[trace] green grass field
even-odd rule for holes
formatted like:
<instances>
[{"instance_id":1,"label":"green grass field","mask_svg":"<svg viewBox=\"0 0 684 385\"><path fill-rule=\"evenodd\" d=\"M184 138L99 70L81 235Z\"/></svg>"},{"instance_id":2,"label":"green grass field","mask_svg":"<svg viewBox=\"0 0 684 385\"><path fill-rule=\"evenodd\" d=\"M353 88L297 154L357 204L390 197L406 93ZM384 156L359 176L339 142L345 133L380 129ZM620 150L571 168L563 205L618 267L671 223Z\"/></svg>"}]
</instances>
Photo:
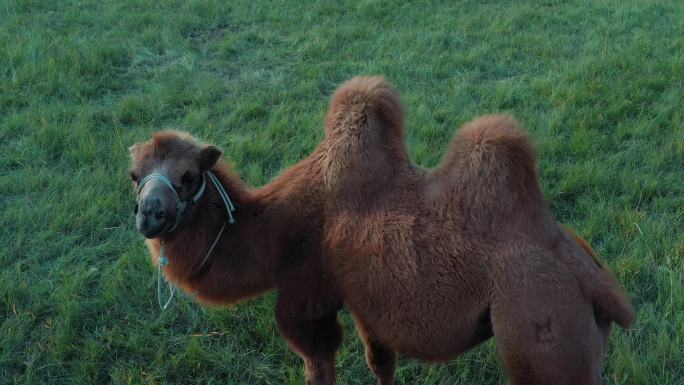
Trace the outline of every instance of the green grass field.
<instances>
[{"instance_id":1,"label":"green grass field","mask_svg":"<svg viewBox=\"0 0 684 385\"><path fill-rule=\"evenodd\" d=\"M0 5L0 297L0 384L302 384L302 363L279 337L273 317L274 293L229 309L206 309L184 297L162 313L155 299L156 276L133 220L134 193L127 177L128 146L165 127L185 130L222 147L239 172L253 186L264 184L288 166L305 157L322 137L322 121L331 92L343 81L356 75L383 74L401 91L408 111L408 141L413 160L425 168L437 164L457 127L478 115L493 112L514 113L531 132L539 149L541 182L554 214L589 240L623 283L638 312L632 330L613 329L605 370L605 384L684 384L684 2L648 0L589 0L418 2L359 1L276 2L260 1L75 1L1 0ZM493 340L447 364L435 366L401 358L396 376L399 384L504 384ZM338 357L339 384L374 384L348 313L340 313L347 334Z\"/></svg>"}]
</instances>

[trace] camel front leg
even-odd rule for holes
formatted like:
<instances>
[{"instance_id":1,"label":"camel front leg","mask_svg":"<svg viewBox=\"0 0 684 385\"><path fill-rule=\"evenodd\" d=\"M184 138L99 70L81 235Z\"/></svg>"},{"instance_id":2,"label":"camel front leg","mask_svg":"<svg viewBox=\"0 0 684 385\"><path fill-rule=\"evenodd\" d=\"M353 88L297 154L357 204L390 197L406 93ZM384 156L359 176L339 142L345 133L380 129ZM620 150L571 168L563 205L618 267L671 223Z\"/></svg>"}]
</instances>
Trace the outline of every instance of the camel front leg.
<instances>
[{"instance_id":1,"label":"camel front leg","mask_svg":"<svg viewBox=\"0 0 684 385\"><path fill-rule=\"evenodd\" d=\"M335 383L336 374L335 371L335 358L334 356L326 358L309 358L299 354L302 356L304 363L305 376L307 385L331 385Z\"/></svg>"},{"instance_id":2,"label":"camel front leg","mask_svg":"<svg viewBox=\"0 0 684 385\"><path fill-rule=\"evenodd\" d=\"M288 342L290 347L301 356L304 362L307 385L333 385L336 379L335 368L335 356L342 339L342 333L336 317L336 313L317 319L309 320L307 314L298 312L284 300L279 299L276 309L276 318L280 332Z\"/></svg>"}]
</instances>

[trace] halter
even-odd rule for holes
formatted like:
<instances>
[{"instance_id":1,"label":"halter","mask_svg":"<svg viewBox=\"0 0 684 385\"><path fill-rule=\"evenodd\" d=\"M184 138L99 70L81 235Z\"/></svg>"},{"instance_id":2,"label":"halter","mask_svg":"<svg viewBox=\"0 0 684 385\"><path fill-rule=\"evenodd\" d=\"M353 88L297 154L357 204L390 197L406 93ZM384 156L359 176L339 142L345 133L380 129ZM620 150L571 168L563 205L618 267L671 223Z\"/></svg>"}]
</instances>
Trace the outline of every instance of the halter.
<instances>
[{"instance_id":1,"label":"halter","mask_svg":"<svg viewBox=\"0 0 684 385\"><path fill-rule=\"evenodd\" d=\"M174 224L169 231L170 232L177 228L188 209L202 197L206 189L206 174L216 189L226 209L227 215L227 219L223 224L218 234L201 263L198 269L199 271L205 265L223 233L227 223L234 224L235 220L233 214L235 208L228 194L218 179L211 171L207 170L202 176L202 182L198 191L190 199L182 200L169 178L162 174L155 172L148 175L139 182L137 193L139 195L142 189L147 182L152 179L158 179L164 183L171 191L176 204L176 215ZM159 306L163 310L167 309L171 302L177 289L167 280L169 289L170 295L167 301L163 304L162 295L162 281L165 281L163 270L163 266L168 265L169 260L165 253L165 246L163 241L160 241L160 247L159 266L157 278L157 297Z\"/></svg>"},{"instance_id":2,"label":"halter","mask_svg":"<svg viewBox=\"0 0 684 385\"><path fill-rule=\"evenodd\" d=\"M171 182L166 176L160 173L154 172L144 177L139 183L137 191L138 196L146 183L153 179L158 179L166 185L171 191L176 204L176 213L174 225L172 227L169 232L173 231L179 224L187 209L201 198L206 188L206 179L203 173L202 176L202 183L197 193L189 199L185 201L181 200L180 196ZM212 173L209 170L208 173Z\"/></svg>"}]
</instances>

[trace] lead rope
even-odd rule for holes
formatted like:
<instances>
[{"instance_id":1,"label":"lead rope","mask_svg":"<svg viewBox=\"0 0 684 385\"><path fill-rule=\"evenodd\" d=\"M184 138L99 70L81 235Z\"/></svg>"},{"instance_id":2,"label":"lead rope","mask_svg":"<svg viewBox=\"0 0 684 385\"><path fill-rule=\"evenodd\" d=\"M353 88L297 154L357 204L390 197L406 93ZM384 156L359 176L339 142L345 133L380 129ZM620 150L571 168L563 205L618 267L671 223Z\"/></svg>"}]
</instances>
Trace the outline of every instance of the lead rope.
<instances>
[{"instance_id":1,"label":"lead rope","mask_svg":"<svg viewBox=\"0 0 684 385\"><path fill-rule=\"evenodd\" d=\"M171 302L174 297L176 290L175 286L169 282L168 284L170 295L168 299L165 304L163 304L162 295L162 291L163 281L165 280L163 270L163 266L168 265L169 261L164 252L164 244L162 240L161 244L160 251L159 265L157 277L157 297L159 306L162 310L166 310L169 306Z\"/></svg>"},{"instance_id":2,"label":"lead rope","mask_svg":"<svg viewBox=\"0 0 684 385\"><path fill-rule=\"evenodd\" d=\"M218 234L201 263L197 271L201 270L208 260L224 231L227 223L234 224L235 220L232 214L235 210L234 206L227 193L218 179L211 171L205 172L216 188L218 193L222 200L226 209L228 219L223 224ZM167 284L169 288L170 295L167 301L163 305L162 292L163 281L166 281L163 270L163 266L169 265L169 260L164 251L165 247L164 242L161 240L158 275L157 280L157 299L161 310L166 310L169 306L174 297L177 288L171 283L167 281ZM204 191L204 180L200 191L192 198L195 203ZM175 189L171 189L175 192Z\"/></svg>"},{"instance_id":3,"label":"lead rope","mask_svg":"<svg viewBox=\"0 0 684 385\"><path fill-rule=\"evenodd\" d=\"M226 208L228 217L229 219L228 223L232 224L236 223L232 213L235 209L234 206L227 193L216 176L210 171L206 171L209 178L215 186L219 195L223 201Z\"/></svg>"}]
</instances>

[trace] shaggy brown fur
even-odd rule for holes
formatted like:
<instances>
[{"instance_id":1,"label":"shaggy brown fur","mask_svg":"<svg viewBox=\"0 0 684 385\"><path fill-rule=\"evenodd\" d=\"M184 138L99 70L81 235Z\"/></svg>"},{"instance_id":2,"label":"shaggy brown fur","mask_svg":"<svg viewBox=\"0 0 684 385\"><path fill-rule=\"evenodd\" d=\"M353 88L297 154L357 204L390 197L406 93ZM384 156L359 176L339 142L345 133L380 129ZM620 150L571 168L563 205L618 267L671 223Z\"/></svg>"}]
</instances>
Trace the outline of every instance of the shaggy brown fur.
<instances>
[{"instance_id":1,"label":"shaggy brown fur","mask_svg":"<svg viewBox=\"0 0 684 385\"><path fill-rule=\"evenodd\" d=\"M147 241L154 260L158 259L160 238L167 242L170 264L164 268L168 278L204 303L217 305L233 303L274 288L279 292L275 315L281 334L304 359L307 383L321 385L335 383L335 355L342 336L335 314L344 306L352 313L366 348L367 363L382 384L393 384L395 352L423 360L440 361L451 359L494 334L510 384L600 384L602 360L611 321L628 328L634 313L618 285L584 240L559 226L546 205L537 180L535 151L527 135L507 116L484 116L462 127L440 166L428 172L412 166L404 144L404 112L396 92L379 77L351 79L335 93L326 119L324 140L311 155L262 188L249 190L222 160L214 164L215 147L202 147L190 138L171 132L156 133L150 142L132 147L132 176L137 179L155 170L166 172L185 199L194 193L198 183L183 185L182 174L196 175L211 166L235 201L237 224L229 227L206 265L199 265L226 216L213 185L176 230ZM169 207L168 197L158 189L163 205Z\"/></svg>"}]
</instances>

